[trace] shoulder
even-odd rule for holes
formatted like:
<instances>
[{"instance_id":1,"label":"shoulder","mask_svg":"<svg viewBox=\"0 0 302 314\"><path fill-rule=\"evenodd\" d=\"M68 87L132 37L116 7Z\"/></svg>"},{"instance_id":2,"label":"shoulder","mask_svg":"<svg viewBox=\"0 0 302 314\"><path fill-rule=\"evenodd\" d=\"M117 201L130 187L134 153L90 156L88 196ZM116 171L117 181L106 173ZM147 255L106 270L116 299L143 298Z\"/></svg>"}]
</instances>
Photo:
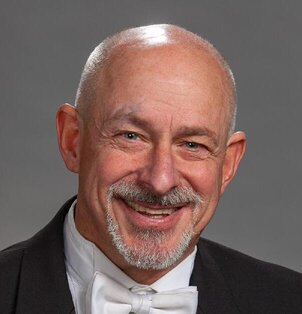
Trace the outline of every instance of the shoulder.
<instances>
[{"instance_id":1,"label":"shoulder","mask_svg":"<svg viewBox=\"0 0 302 314\"><path fill-rule=\"evenodd\" d=\"M60 299L63 290L65 297L68 292L68 286L65 267L64 256L64 250L63 227L65 216L75 198L70 199L72 200L67 201L53 219L41 230L28 240L15 244L0 252L0 295L6 297L0 297L0 313L14 313L17 302L23 309L27 306L35 304L37 309L38 305L43 303L35 302L37 295L43 296L47 296L47 302L44 300L44 304L51 302L53 296ZM38 311L31 310L32 314ZM24 310L22 313L29 313ZM47 285L43 284L48 281ZM67 299L69 300L69 294Z\"/></svg>"},{"instance_id":2,"label":"shoulder","mask_svg":"<svg viewBox=\"0 0 302 314\"><path fill-rule=\"evenodd\" d=\"M232 292L233 295L237 297L237 303L247 308L258 308L259 313L273 313L272 308L276 307L276 313L280 313L280 307L286 309L285 313L298 313L302 312L302 274L278 265L262 261L232 249L205 239L201 239L198 245L200 251L204 250L208 252L215 262ZM287 309L295 309L293 312Z\"/></svg>"},{"instance_id":3,"label":"shoulder","mask_svg":"<svg viewBox=\"0 0 302 314\"><path fill-rule=\"evenodd\" d=\"M0 252L0 286L3 282L3 278L6 277L16 277L19 271L18 271L22 262L25 248L26 249L28 241L24 241L11 246L1 251Z\"/></svg>"},{"instance_id":4,"label":"shoulder","mask_svg":"<svg viewBox=\"0 0 302 314\"><path fill-rule=\"evenodd\" d=\"M20 271L22 264L23 258L26 251L32 246L34 241L31 239L25 241L17 243L1 251L0 252L0 292L2 289L3 281L6 285L10 282L18 281L18 275Z\"/></svg>"},{"instance_id":5,"label":"shoulder","mask_svg":"<svg viewBox=\"0 0 302 314\"><path fill-rule=\"evenodd\" d=\"M24 254L30 254L43 251L44 250L49 251L50 246L54 246L55 245L60 248L63 246L63 225L65 216L76 197L76 195L63 205L59 211L51 221L42 229L30 238L24 241L15 244L10 246L4 250L0 251L0 274L4 273L6 269L12 268L16 265L21 264Z\"/></svg>"},{"instance_id":6,"label":"shoulder","mask_svg":"<svg viewBox=\"0 0 302 314\"><path fill-rule=\"evenodd\" d=\"M14 307L14 303L17 296L20 275L24 250L23 244L20 243L20 245L15 245L4 250L0 252L0 293L3 297L4 294L6 296L0 299L0 313L7 313L11 311Z\"/></svg>"},{"instance_id":7,"label":"shoulder","mask_svg":"<svg viewBox=\"0 0 302 314\"><path fill-rule=\"evenodd\" d=\"M234 272L233 276L240 278L244 276L245 280L257 281L257 276L261 276L262 282L264 278L268 280L282 280L287 281L288 279L290 283L302 284L302 274L298 272L289 269L285 267L270 263L266 262L260 260L235 250L209 240L201 239L199 245L200 249L205 248L208 250L218 264L225 269L229 270L231 274Z\"/></svg>"}]
</instances>

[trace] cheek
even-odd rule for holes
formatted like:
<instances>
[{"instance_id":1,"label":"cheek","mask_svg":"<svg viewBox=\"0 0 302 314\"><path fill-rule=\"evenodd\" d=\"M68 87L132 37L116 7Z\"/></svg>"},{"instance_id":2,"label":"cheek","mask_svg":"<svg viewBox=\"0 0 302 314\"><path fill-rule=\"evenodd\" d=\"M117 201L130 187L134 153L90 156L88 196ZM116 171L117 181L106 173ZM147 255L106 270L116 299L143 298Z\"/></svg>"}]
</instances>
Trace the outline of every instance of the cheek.
<instances>
[{"instance_id":1,"label":"cheek","mask_svg":"<svg viewBox=\"0 0 302 314\"><path fill-rule=\"evenodd\" d=\"M217 195L221 185L221 168L216 165L205 164L201 165L202 166L192 168L188 167L187 169L191 169L190 173L187 172L186 177L193 189L199 193L206 201Z\"/></svg>"},{"instance_id":2,"label":"cheek","mask_svg":"<svg viewBox=\"0 0 302 314\"><path fill-rule=\"evenodd\" d=\"M137 174L140 167L143 167L146 153L142 153L132 154L116 147L108 142L99 143L91 140L83 141L81 152L80 172L79 170L81 190L85 191L85 194L89 194L94 200L99 199L105 199L108 190L111 185L124 178L129 177L128 179L135 179L135 174Z\"/></svg>"},{"instance_id":3,"label":"cheek","mask_svg":"<svg viewBox=\"0 0 302 314\"><path fill-rule=\"evenodd\" d=\"M107 204L108 190L112 184L120 180L129 174L129 162L118 153L103 148L98 150L86 150L82 156L82 161L80 166L79 179L80 186L79 191L82 197L85 201L85 206L91 209L91 213L96 221L104 221L104 209Z\"/></svg>"},{"instance_id":4,"label":"cheek","mask_svg":"<svg viewBox=\"0 0 302 314\"><path fill-rule=\"evenodd\" d=\"M193 189L200 194L203 199L203 203L200 208L196 210L194 217L194 231L198 233L204 229L211 219L214 214L219 198L220 191L221 185L221 167L206 165L208 166L201 167L197 170L191 172L190 182Z\"/></svg>"},{"instance_id":5,"label":"cheek","mask_svg":"<svg viewBox=\"0 0 302 314\"><path fill-rule=\"evenodd\" d=\"M138 168L140 163L134 156L130 156L122 151L114 149L102 149L97 153L95 161L95 170L98 178L99 184L108 188L112 184L126 177L134 175Z\"/></svg>"}]
</instances>

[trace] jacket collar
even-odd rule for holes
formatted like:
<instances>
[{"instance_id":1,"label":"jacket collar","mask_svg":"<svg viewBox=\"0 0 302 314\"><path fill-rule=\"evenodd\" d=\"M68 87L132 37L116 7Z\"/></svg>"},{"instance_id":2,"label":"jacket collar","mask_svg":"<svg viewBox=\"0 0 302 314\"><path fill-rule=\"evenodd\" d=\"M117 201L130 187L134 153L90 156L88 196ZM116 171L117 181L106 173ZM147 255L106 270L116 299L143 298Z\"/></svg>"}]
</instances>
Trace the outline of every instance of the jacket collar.
<instances>
[{"instance_id":1,"label":"jacket collar","mask_svg":"<svg viewBox=\"0 0 302 314\"><path fill-rule=\"evenodd\" d=\"M232 294L225 280L221 269L211 255L205 241L207 240L200 239L196 256L193 270L191 278L190 285L197 286L198 292L198 305L197 314L217 314L215 313L234 314L239 313L238 307L237 307Z\"/></svg>"}]
</instances>

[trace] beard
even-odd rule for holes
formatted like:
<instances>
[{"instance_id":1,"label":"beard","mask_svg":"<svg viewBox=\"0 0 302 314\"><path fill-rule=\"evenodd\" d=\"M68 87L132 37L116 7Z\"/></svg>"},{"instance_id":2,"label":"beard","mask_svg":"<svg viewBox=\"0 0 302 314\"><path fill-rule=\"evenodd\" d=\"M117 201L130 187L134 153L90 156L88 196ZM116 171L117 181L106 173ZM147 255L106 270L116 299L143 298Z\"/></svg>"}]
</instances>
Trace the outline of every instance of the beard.
<instances>
[{"instance_id":1,"label":"beard","mask_svg":"<svg viewBox=\"0 0 302 314\"><path fill-rule=\"evenodd\" d=\"M197 210L203 202L201 196L192 189L185 187L177 187L163 195L156 195L149 190L133 183L121 181L114 184L109 188L108 195L106 213L106 220L108 231L112 239L113 245L126 261L130 265L140 269L149 270L160 270L168 268L175 264L185 253L195 235L193 228L195 220L195 214ZM113 215L112 210L112 203L114 198L119 198L128 201L138 201L145 204L156 205L164 207L177 207L181 204L190 204L193 212L193 220L187 225L185 229L181 234L178 242L175 247L169 247L164 245L174 236L173 230L164 231L160 230L155 230L151 228L140 228L133 225L133 230L135 239L134 243L139 243L139 245L134 244L130 245L126 244L120 231L118 224Z\"/></svg>"}]
</instances>

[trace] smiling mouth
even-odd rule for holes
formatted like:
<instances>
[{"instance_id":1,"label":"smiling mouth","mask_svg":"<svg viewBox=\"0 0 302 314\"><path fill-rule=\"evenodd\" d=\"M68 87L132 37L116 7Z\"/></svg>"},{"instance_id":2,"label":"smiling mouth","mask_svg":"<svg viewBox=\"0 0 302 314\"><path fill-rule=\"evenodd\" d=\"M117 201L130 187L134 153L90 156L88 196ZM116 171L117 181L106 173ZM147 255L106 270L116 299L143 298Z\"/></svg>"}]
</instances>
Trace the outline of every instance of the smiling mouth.
<instances>
[{"instance_id":1,"label":"smiling mouth","mask_svg":"<svg viewBox=\"0 0 302 314\"><path fill-rule=\"evenodd\" d=\"M132 201L124 200L127 205L140 214L148 217L157 219L164 218L171 215L182 208L183 208L183 205L182 205L175 207L164 207L152 208L141 205L136 203Z\"/></svg>"}]
</instances>

